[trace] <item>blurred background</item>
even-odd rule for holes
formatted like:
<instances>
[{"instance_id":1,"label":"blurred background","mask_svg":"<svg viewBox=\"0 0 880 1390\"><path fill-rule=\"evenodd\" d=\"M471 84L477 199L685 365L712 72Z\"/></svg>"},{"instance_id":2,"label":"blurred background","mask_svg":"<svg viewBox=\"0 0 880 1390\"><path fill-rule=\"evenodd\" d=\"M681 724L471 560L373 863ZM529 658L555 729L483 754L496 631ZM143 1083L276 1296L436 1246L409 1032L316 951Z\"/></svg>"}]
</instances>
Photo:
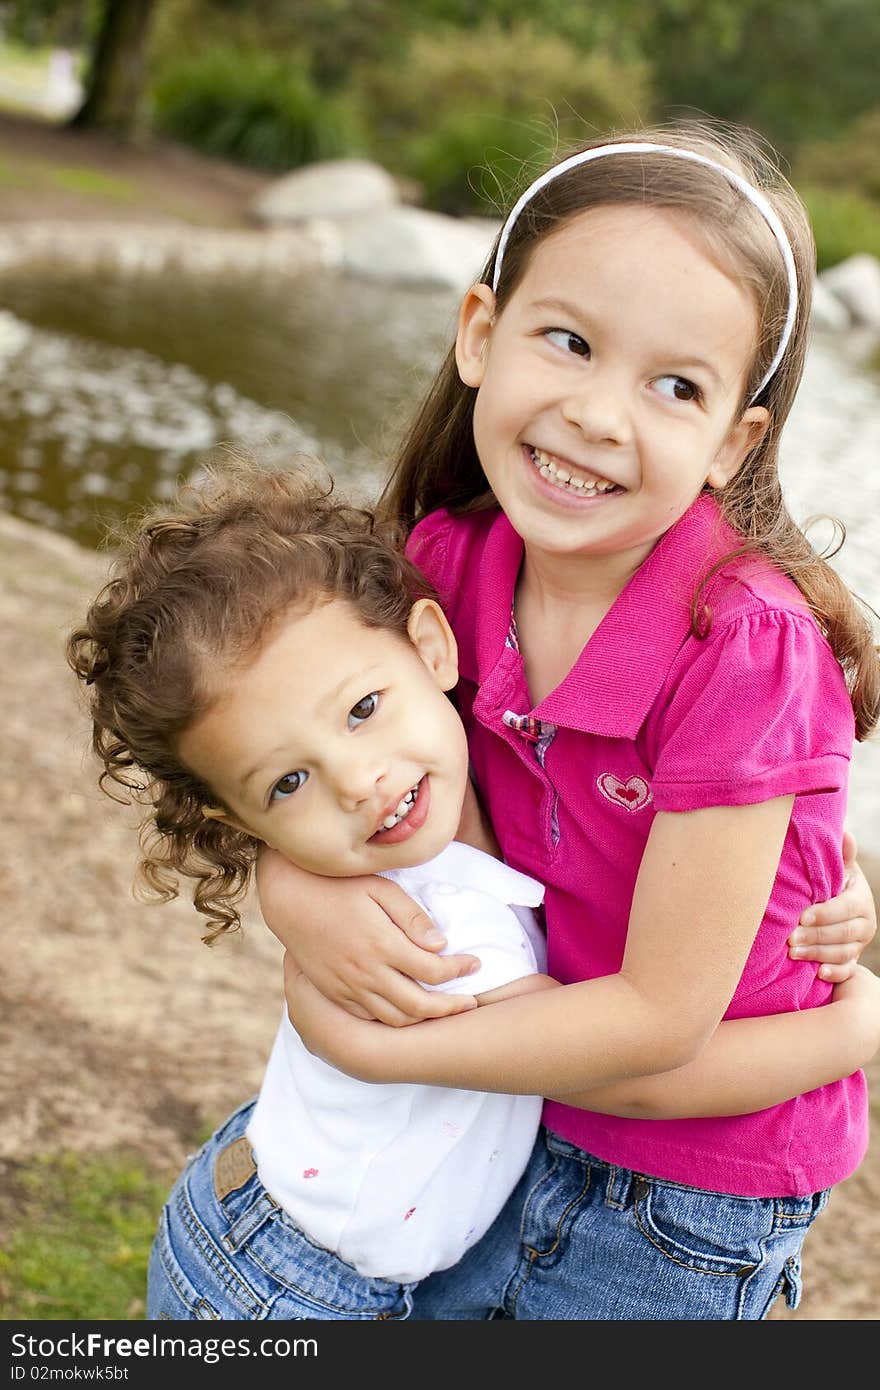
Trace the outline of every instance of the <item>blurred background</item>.
<instances>
[{"instance_id":1,"label":"blurred background","mask_svg":"<svg viewBox=\"0 0 880 1390\"><path fill-rule=\"evenodd\" d=\"M0 1070L0 1317L141 1317L145 1255L161 1196L187 1150L258 1084L280 997L276 949L254 914L243 938L206 953L189 906L149 909L130 902L133 830L95 791L84 724L63 664L62 639L104 577L107 526L191 477L208 451L232 442L319 456L348 487L375 496L400 429L446 348L460 292L478 273L511 192L551 155L596 134L701 111L749 125L776 148L814 218L819 274L809 365L783 448L783 478L797 519L830 513L844 524L848 540L832 562L868 604L880 609L880 28L875 0L558 0L109 0L0 0L0 666L8 751L0 781L0 885L18 934L0 984L6 1047ZM880 1296L878 1272L880 1164L874 1154L813 1234L817 1275L797 1318L876 1317ZM880 894L880 762L876 743L856 748L850 820L869 876ZM820 546L835 539L827 522L814 532Z\"/></svg>"}]
</instances>

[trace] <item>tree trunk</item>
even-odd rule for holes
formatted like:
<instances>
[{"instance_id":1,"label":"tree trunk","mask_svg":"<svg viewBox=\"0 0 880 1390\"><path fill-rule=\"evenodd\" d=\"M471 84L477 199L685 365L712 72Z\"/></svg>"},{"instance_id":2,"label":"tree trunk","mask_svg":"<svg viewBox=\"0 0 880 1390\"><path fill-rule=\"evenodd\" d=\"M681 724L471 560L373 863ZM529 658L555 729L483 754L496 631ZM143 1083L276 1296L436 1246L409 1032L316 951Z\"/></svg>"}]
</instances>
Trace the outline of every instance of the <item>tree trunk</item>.
<instances>
[{"instance_id":1,"label":"tree trunk","mask_svg":"<svg viewBox=\"0 0 880 1390\"><path fill-rule=\"evenodd\" d=\"M140 126L142 98L146 77L146 47L155 0L105 0L104 11L91 61L84 102L68 123L73 127L102 129L123 136L133 136Z\"/></svg>"}]
</instances>

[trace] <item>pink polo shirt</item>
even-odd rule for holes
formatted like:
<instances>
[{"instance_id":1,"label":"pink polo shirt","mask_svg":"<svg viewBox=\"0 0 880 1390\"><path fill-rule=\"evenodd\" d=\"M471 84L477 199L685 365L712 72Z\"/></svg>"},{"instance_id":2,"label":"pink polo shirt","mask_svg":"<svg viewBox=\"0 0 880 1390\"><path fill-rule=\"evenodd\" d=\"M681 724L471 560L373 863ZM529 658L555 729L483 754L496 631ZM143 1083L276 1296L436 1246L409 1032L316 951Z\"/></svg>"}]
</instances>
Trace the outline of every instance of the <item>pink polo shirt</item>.
<instances>
[{"instance_id":1,"label":"pink polo shirt","mask_svg":"<svg viewBox=\"0 0 880 1390\"><path fill-rule=\"evenodd\" d=\"M532 710L519 651L508 640L514 591L524 551L521 540L498 509L457 518L439 510L417 524L407 551L437 588L459 644L460 680L455 696L467 730L473 769L507 861L545 883L549 973L564 984L616 972L621 965L635 880L654 813L752 803L794 793L794 807L770 901L726 1018L753 1016L816 1007L831 995L813 963L790 960L786 940L807 905L832 897L842 886L841 843L854 724L842 671L794 585L761 560L750 559L721 570L706 593L713 620L708 638L691 634L690 605L697 578L737 543L712 498L704 494L663 538L624 589L563 682ZM753 1115L712 1119L633 1120L545 1102L544 1123L557 1134L606 1162L689 1185L750 1196L805 1195L839 1182L858 1166L868 1141L865 1077L861 1073ZM548 721L557 729L549 743L539 735Z\"/></svg>"}]
</instances>

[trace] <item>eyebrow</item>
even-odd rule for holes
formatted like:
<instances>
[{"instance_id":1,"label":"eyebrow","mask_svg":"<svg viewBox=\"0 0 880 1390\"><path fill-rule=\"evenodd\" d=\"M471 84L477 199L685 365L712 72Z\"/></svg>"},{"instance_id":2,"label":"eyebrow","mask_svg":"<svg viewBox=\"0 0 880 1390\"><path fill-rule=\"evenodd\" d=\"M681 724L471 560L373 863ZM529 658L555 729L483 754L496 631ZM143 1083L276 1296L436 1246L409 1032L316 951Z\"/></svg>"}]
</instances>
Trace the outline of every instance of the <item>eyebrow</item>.
<instances>
[{"instance_id":1,"label":"eyebrow","mask_svg":"<svg viewBox=\"0 0 880 1390\"><path fill-rule=\"evenodd\" d=\"M356 688L362 681L366 682L371 675L378 670L377 666L373 665L358 673L346 676L331 690L322 695L318 703L323 708L338 700L348 686ZM279 745L264 756L244 774L238 780L238 785L242 790L259 773L269 769L273 762L286 752L287 745Z\"/></svg>"},{"instance_id":2,"label":"eyebrow","mask_svg":"<svg viewBox=\"0 0 880 1390\"><path fill-rule=\"evenodd\" d=\"M559 312L574 319L583 322L582 312L575 304L562 298L550 296L533 301L532 308ZM724 389L724 380L716 367L710 362L704 359L696 357L677 358L681 363L684 370L694 368L704 371L713 378L718 385ZM668 357L671 361L676 359L676 353L662 351L656 354L660 357Z\"/></svg>"}]
</instances>

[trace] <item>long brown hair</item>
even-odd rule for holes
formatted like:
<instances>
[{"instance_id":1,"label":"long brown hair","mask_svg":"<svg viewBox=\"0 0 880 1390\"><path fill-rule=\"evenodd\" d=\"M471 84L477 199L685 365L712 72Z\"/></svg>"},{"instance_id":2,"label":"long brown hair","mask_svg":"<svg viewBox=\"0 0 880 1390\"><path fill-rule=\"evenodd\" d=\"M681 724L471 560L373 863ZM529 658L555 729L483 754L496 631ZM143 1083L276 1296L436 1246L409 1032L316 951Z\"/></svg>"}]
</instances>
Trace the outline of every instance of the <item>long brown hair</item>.
<instances>
[{"instance_id":1,"label":"long brown hair","mask_svg":"<svg viewBox=\"0 0 880 1390\"><path fill-rule=\"evenodd\" d=\"M743 543L698 580L691 615L696 636L706 635L712 619L702 600L707 581L735 555L759 551L797 584L844 671L853 704L858 739L868 738L880 714L880 662L868 610L851 592L788 513L778 474L780 436L801 379L807 347L815 257L813 236L805 208L771 154L750 132L713 122L680 122L619 134L616 139L678 146L704 155L738 173L763 193L778 214L792 247L798 278L797 319L780 366L755 401L769 410L769 428L728 485L715 493L723 514ZM759 312L758 341L739 409L750 403L774 355L786 316L789 288L778 245L764 218L721 172L661 153L611 155L571 170L546 184L523 209L510 232L496 294L496 314L500 315L522 279L534 248L545 238L585 210L611 204L639 204L687 210L697 220L712 255L752 291ZM398 519L407 533L420 518L442 506L457 514L498 506L481 468L473 437L473 411L477 392L459 379L453 346L406 435L379 505L381 515ZM492 284L497 242L481 275L483 283ZM606 137L582 148L608 143Z\"/></svg>"},{"instance_id":2,"label":"long brown hair","mask_svg":"<svg viewBox=\"0 0 880 1390\"><path fill-rule=\"evenodd\" d=\"M68 663L87 688L93 749L103 767L98 781L109 796L146 805L136 886L139 895L167 901L177 896L179 874L195 879L194 906L208 918L207 942L240 923L236 904L246 890L260 844L254 837L201 813L206 802L216 804L216 795L181 762L176 750L180 734L215 702L231 670L254 654L275 620L294 606L306 611L323 598L346 598L366 625L393 631L407 640L407 621L413 602L435 593L372 514L333 495L333 483L303 465L271 471L243 458L208 468L200 484L186 487L171 505L155 508L117 534L118 553L110 578L67 643Z\"/></svg>"}]
</instances>

